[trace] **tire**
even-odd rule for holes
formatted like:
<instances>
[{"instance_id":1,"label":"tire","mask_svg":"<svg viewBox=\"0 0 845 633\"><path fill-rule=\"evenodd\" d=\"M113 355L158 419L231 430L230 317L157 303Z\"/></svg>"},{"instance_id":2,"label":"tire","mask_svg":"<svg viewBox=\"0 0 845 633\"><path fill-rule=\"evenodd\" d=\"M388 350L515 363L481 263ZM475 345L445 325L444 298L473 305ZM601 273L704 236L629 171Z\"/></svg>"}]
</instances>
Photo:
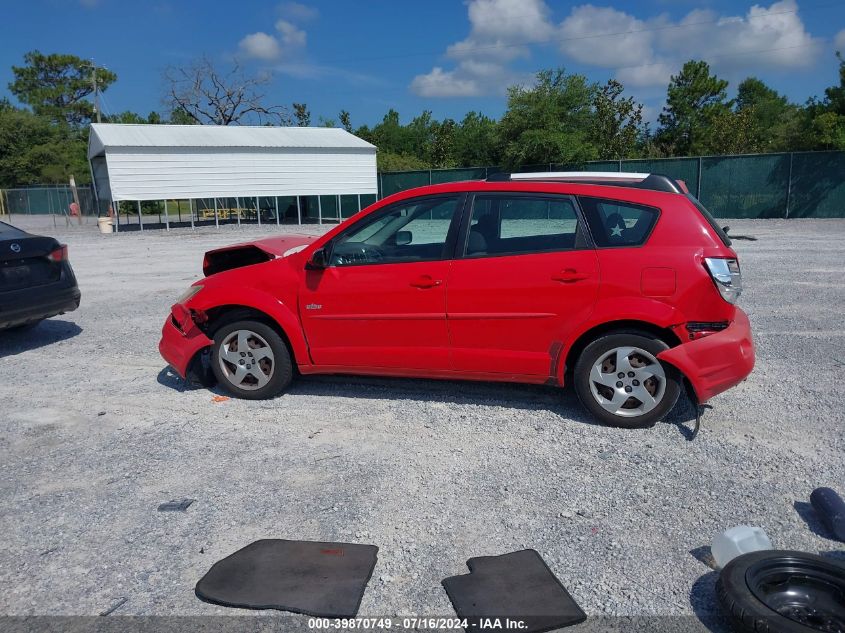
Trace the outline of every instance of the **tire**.
<instances>
[{"instance_id":1,"label":"tire","mask_svg":"<svg viewBox=\"0 0 845 633\"><path fill-rule=\"evenodd\" d=\"M272 398L284 392L291 383L293 372L292 359L286 343L274 329L263 322L251 320L242 320L222 325L214 334L212 354L212 370L219 384L227 391L238 398L258 400ZM246 350L241 348L246 342Z\"/></svg>"},{"instance_id":2,"label":"tire","mask_svg":"<svg viewBox=\"0 0 845 633\"><path fill-rule=\"evenodd\" d=\"M573 375L574 388L582 404L592 416L605 425L624 428L640 428L650 426L664 417L676 403L681 391L681 376L675 368L658 360L657 355L670 347L665 342L642 332L616 332L601 336L589 344L580 355L575 365ZM622 368L616 366L625 363Z\"/></svg>"},{"instance_id":3,"label":"tire","mask_svg":"<svg viewBox=\"0 0 845 633\"><path fill-rule=\"evenodd\" d=\"M814 633L845 630L845 565L813 554L793 551L768 550L741 555L728 563L722 571L716 585L716 591L719 602L730 618L736 631L744 633Z\"/></svg>"}]
</instances>

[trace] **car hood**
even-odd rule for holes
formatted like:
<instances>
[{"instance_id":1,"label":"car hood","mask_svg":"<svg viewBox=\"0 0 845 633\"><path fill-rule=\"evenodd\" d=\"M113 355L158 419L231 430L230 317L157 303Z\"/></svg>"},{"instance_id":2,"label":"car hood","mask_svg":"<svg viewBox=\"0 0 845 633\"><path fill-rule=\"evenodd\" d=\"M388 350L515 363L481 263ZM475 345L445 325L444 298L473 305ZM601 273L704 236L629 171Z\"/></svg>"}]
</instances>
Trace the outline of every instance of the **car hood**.
<instances>
[{"instance_id":1,"label":"car hood","mask_svg":"<svg viewBox=\"0 0 845 633\"><path fill-rule=\"evenodd\" d=\"M207 276L235 268L262 263L274 259L285 257L299 251L317 239L317 236L303 235L287 235L283 236L272 237L231 245L206 252L203 263L203 272Z\"/></svg>"}]
</instances>

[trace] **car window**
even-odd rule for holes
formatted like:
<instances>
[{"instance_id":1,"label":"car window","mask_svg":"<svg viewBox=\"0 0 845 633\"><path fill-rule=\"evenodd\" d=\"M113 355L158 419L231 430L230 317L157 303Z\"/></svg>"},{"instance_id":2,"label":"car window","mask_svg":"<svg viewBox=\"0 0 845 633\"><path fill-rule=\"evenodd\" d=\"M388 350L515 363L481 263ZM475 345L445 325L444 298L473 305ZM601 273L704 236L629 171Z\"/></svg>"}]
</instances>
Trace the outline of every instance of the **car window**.
<instances>
[{"instance_id":1,"label":"car window","mask_svg":"<svg viewBox=\"0 0 845 633\"><path fill-rule=\"evenodd\" d=\"M656 208L626 202L586 197L579 197L579 201L582 207L596 245L600 247L629 246L638 246L644 243L656 222L659 212Z\"/></svg>"},{"instance_id":2,"label":"car window","mask_svg":"<svg viewBox=\"0 0 845 633\"><path fill-rule=\"evenodd\" d=\"M459 196L450 196L415 200L375 214L358 222L333 242L331 252L330 265L335 266L394 263L439 260L444 258L448 233L458 206Z\"/></svg>"},{"instance_id":3,"label":"car window","mask_svg":"<svg viewBox=\"0 0 845 633\"><path fill-rule=\"evenodd\" d=\"M512 195L475 195L469 230L465 247L465 256L472 257L524 254L575 249L578 236L578 217L573 203L570 198Z\"/></svg>"}]
</instances>

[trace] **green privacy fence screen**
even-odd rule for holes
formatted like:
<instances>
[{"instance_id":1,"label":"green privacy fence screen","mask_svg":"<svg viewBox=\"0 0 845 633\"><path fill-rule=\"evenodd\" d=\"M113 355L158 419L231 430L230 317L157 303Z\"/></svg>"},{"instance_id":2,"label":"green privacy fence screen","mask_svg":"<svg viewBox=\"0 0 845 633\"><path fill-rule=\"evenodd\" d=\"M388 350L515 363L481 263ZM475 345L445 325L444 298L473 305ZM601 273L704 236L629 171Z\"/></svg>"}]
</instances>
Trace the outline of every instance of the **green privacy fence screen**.
<instances>
[{"instance_id":1,"label":"green privacy fence screen","mask_svg":"<svg viewBox=\"0 0 845 633\"><path fill-rule=\"evenodd\" d=\"M560 171L615 171L661 173L684 181L688 187L717 218L748 218L845 217L845 151L826 151L751 155L597 161L574 166L557 164L529 165L517 170L525 172ZM481 179L505 170L498 167L479 167L473 168L422 170L402 172L386 172L379 175L380 198L422 185Z\"/></svg>"}]
</instances>

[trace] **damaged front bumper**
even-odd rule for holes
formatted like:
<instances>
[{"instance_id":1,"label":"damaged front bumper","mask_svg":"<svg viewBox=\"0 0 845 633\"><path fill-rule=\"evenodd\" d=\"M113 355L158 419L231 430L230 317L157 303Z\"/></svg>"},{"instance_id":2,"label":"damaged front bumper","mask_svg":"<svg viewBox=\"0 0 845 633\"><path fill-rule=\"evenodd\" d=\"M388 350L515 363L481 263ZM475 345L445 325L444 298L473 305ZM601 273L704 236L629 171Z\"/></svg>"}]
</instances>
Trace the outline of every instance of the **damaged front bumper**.
<instances>
[{"instance_id":1,"label":"damaged front bumper","mask_svg":"<svg viewBox=\"0 0 845 633\"><path fill-rule=\"evenodd\" d=\"M699 402L704 402L744 380L751 372L755 363L755 352L749 320L745 312L738 308L733 322L725 329L700 339L684 343L658 354L658 358L674 366L684 374L691 384Z\"/></svg>"},{"instance_id":2,"label":"damaged front bumper","mask_svg":"<svg viewBox=\"0 0 845 633\"><path fill-rule=\"evenodd\" d=\"M159 344L159 350L161 355L180 377L185 378L191 362L195 355L203 349L210 346L212 342L198 326L193 321L190 311L181 304L175 304L171 309L171 313L164 324L162 331L162 337Z\"/></svg>"}]
</instances>

